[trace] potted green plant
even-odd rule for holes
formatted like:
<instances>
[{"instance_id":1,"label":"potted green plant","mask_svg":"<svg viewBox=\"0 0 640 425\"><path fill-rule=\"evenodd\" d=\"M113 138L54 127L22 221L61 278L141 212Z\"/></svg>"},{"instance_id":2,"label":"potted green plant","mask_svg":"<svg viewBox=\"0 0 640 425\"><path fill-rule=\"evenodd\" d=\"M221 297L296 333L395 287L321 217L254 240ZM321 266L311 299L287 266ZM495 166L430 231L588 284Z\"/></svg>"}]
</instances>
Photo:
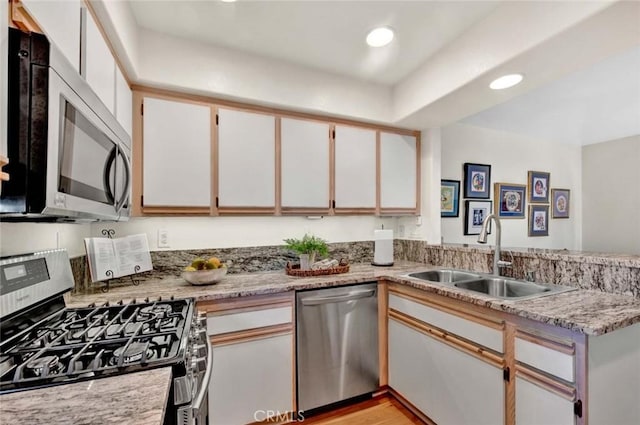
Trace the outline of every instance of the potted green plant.
<instances>
[{"instance_id":1,"label":"potted green plant","mask_svg":"<svg viewBox=\"0 0 640 425\"><path fill-rule=\"evenodd\" d=\"M316 255L324 256L328 255L328 248L325 240L322 239L313 235L305 234L302 239L298 239L294 238L284 239L287 248L299 254L300 260L300 268L303 270L308 270L315 261Z\"/></svg>"}]
</instances>

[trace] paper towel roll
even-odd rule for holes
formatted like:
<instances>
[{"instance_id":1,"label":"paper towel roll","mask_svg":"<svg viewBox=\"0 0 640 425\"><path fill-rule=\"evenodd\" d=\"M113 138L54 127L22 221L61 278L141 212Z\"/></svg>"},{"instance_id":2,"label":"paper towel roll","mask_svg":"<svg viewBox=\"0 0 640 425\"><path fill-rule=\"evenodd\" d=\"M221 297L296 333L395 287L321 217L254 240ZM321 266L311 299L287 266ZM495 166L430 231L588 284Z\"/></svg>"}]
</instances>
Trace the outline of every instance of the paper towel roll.
<instances>
[{"instance_id":1,"label":"paper towel roll","mask_svg":"<svg viewBox=\"0 0 640 425\"><path fill-rule=\"evenodd\" d=\"M374 260L372 264L378 266L390 266L394 264L393 245L393 230L374 230L374 237L375 244L374 249Z\"/></svg>"}]
</instances>

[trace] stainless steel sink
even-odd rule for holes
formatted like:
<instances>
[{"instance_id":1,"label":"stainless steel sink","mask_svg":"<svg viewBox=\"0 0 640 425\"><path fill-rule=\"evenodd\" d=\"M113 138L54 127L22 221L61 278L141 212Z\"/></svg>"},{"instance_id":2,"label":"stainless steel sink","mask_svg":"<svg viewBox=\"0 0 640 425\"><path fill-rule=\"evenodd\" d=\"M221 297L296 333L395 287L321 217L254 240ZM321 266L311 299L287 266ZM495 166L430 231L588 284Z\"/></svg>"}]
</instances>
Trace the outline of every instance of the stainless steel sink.
<instances>
[{"instance_id":1,"label":"stainless steel sink","mask_svg":"<svg viewBox=\"0 0 640 425\"><path fill-rule=\"evenodd\" d=\"M521 300L534 298L576 290L578 288L544 283L538 283L460 270L446 269L438 269L423 272L407 274L407 276L423 280L432 283L442 284L446 286L453 287L463 290L485 294L492 297L507 300Z\"/></svg>"},{"instance_id":2,"label":"stainless steel sink","mask_svg":"<svg viewBox=\"0 0 640 425\"><path fill-rule=\"evenodd\" d=\"M466 271L450 269L440 269L438 270L432 270L423 272L411 273L408 276L432 282L445 283L451 283L471 280L474 279L479 279L484 277L480 274Z\"/></svg>"}]
</instances>

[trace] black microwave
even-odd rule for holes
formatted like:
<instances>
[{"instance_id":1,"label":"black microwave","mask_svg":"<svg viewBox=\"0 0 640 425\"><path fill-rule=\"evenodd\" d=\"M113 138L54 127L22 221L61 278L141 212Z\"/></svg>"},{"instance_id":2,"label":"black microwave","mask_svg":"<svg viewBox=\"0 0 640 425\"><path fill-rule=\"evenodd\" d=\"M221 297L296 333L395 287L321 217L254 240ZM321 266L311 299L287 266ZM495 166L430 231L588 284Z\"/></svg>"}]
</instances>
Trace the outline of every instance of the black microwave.
<instances>
[{"instance_id":1,"label":"black microwave","mask_svg":"<svg viewBox=\"0 0 640 425\"><path fill-rule=\"evenodd\" d=\"M34 221L125 220L129 218L131 185L131 138L114 116L57 48L42 34L24 32L9 28L7 145L8 164L3 171L9 172L10 180L3 183L0 198L0 221Z\"/></svg>"}]
</instances>

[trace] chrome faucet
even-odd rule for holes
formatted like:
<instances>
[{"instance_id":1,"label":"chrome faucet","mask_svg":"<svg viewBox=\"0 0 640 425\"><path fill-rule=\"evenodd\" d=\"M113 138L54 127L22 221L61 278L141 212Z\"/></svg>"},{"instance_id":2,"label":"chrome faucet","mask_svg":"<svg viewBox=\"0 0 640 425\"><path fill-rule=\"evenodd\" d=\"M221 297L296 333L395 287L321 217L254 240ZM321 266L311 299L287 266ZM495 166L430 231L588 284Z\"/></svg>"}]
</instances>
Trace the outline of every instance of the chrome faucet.
<instances>
[{"instance_id":1,"label":"chrome faucet","mask_svg":"<svg viewBox=\"0 0 640 425\"><path fill-rule=\"evenodd\" d=\"M512 262L500 260L501 254L501 224L499 218L494 214L490 214L484 219L478 239L478 243L487 244L488 229L491 219L493 219L495 223L496 227L496 240L492 274L496 276L500 276L500 267L510 267L512 264Z\"/></svg>"}]
</instances>

